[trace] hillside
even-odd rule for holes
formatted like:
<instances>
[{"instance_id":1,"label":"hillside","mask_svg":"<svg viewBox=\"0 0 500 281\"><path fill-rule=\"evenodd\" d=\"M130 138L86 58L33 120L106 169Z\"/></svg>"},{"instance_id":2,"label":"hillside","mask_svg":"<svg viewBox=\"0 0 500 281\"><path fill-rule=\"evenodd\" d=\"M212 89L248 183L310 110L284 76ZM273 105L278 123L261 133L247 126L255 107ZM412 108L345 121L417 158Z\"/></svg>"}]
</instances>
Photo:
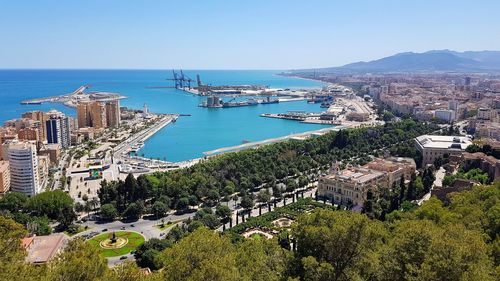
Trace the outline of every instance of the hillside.
<instances>
[{"instance_id":1,"label":"hillside","mask_svg":"<svg viewBox=\"0 0 500 281\"><path fill-rule=\"evenodd\" d=\"M422 53L406 52L383 58L366 62L357 62L338 67L323 68L319 69L296 70L292 71L293 73L317 71L331 73L386 73L409 72L500 72L500 51L473 51L459 52L448 50L435 50Z\"/></svg>"}]
</instances>

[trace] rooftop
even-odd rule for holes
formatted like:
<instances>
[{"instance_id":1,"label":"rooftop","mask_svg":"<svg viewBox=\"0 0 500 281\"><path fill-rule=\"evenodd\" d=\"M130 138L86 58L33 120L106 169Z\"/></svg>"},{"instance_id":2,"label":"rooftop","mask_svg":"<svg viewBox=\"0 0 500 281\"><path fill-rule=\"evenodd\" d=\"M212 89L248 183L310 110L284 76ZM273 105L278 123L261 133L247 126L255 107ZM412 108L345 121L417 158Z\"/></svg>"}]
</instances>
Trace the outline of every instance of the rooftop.
<instances>
[{"instance_id":1,"label":"rooftop","mask_svg":"<svg viewBox=\"0 0 500 281\"><path fill-rule=\"evenodd\" d=\"M337 173L330 174L324 177L330 179L335 179L344 181L348 181L360 183L364 183L372 180L376 178L384 175L385 173L369 169L361 168L354 168L356 169L350 168L352 169L346 169L342 170Z\"/></svg>"},{"instance_id":2,"label":"rooftop","mask_svg":"<svg viewBox=\"0 0 500 281\"><path fill-rule=\"evenodd\" d=\"M394 157L390 157L388 158L377 158L366 164L364 167L368 169L373 169L379 171L386 171L391 172L395 171L399 169L403 169L406 165L416 166L415 162L412 158Z\"/></svg>"},{"instance_id":3,"label":"rooftop","mask_svg":"<svg viewBox=\"0 0 500 281\"><path fill-rule=\"evenodd\" d=\"M472 143L470 138L462 136L452 136L430 135L423 135L416 138L416 141L424 148L446 149L451 148L459 149L463 150Z\"/></svg>"},{"instance_id":4,"label":"rooftop","mask_svg":"<svg viewBox=\"0 0 500 281\"><path fill-rule=\"evenodd\" d=\"M64 245L67 240L65 234L53 234L55 235L41 236L35 236L32 241L23 240L23 246L28 246L27 250L28 254L26 258L27 261L33 263L45 263L54 257L58 252Z\"/></svg>"}]
</instances>

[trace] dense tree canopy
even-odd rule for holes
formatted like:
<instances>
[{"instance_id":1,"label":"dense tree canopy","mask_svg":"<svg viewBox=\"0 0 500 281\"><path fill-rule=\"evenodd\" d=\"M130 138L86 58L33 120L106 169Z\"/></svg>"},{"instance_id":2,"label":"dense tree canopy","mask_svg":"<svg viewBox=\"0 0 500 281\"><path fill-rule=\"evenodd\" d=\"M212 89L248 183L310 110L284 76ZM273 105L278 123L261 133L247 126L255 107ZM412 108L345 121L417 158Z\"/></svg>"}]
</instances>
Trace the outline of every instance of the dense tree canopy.
<instances>
[{"instance_id":1,"label":"dense tree canopy","mask_svg":"<svg viewBox=\"0 0 500 281\"><path fill-rule=\"evenodd\" d=\"M210 206L214 206L223 198L229 198L233 193L255 191L265 186L273 189L277 182L285 183L287 191L292 191L307 184L307 176L316 175L322 170L326 170L333 160L362 164L369 160L368 155L376 155L387 148L393 155L419 158L411 142L415 136L432 132L438 128L433 124L416 122L409 119L377 127L342 130L302 141L291 140L264 146L254 150L246 150L212 157L188 168L139 176L136 181L130 174L125 181L103 182L99 194L100 204L113 204L122 215L128 205L139 200L145 202L146 209L161 199L171 209L183 210L203 202Z\"/></svg>"},{"instance_id":2,"label":"dense tree canopy","mask_svg":"<svg viewBox=\"0 0 500 281\"><path fill-rule=\"evenodd\" d=\"M24 194L15 192L7 193L4 197L0 199L0 214L13 218L17 222L23 225L28 226L30 231L38 235L50 234L52 230L49 224L51 220L58 221L61 229L66 229L76 219L76 215L74 211L74 201L68 194L60 190L46 191L29 198Z\"/></svg>"},{"instance_id":3,"label":"dense tree canopy","mask_svg":"<svg viewBox=\"0 0 500 281\"><path fill-rule=\"evenodd\" d=\"M401 280L498 280L500 260L499 234L500 182L490 186L478 186L470 190L452 194L447 205L434 197L420 206L407 211L397 210L390 214L392 218L383 223L360 214L343 211L333 211L320 208L301 216L292 227L292 242L297 244L295 251L283 249L276 238L269 240L242 239L232 242L230 236L198 226L190 231L187 225L174 226L165 239L153 239L138 247L136 255L139 265L162 270L147 276L141 275L137 267L129 262L110 270L94 248L79 239L71 241L67 248L53 261L46 265L33 266L24 262L25 254L18 241L27 233L22 226L7 218L0 216L0 280L12 280L13 275L18 280L182 280L370 280L378 281ZM211 213L205 208L204 214Z\"/></svg>"}]
</instances>

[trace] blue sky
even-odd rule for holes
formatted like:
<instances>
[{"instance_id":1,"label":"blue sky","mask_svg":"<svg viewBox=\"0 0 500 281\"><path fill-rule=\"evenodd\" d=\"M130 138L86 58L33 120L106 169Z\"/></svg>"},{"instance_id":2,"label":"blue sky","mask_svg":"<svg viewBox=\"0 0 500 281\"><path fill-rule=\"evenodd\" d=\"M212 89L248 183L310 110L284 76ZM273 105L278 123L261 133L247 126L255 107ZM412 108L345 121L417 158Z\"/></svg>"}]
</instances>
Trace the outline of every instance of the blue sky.
<instances>
[{"instance_id":1,"label":"blue sky","mask_svg":"<svg viewBox=\"0 0 500 281\"><path fill-rule=\"evenodd\" d=\"M172 67L190 69L282 69L336 66L362 60L370 60L406 51L422 52L433 49L474 50L500 50L500 1L421 0L417 1L395 0L306 1L284 0L221 1L213 0L172 1L162 0L82 0L78 1L42 0L0 0L0 68L130 68L167 69Z\"/></svg>"}]
</instances>

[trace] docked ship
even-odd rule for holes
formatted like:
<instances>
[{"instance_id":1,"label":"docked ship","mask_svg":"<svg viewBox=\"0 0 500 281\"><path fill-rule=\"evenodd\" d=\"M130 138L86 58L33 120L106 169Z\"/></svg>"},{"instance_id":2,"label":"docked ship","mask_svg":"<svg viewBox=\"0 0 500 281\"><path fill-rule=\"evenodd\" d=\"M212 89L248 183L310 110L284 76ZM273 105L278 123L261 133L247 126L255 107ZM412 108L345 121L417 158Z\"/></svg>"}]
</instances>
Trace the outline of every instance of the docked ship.
<instances>
[{"instance_id":1,"label":"docked ship","mask_svg":"<svg viewBox=\"0 0 500 281\"><path fill-rule=\"evenodd\" d=\"M265 97L267 98L259 102L262 104L270 104L279 103L279 99L272 99L268 96L269 97Z\"/></svg>"},{"instance_id":2,"label":"docked ship","mask_svg":"<svg viewBox=\"0 0 500 281\"><path fill-rule=\"evenodd\" d=\"M239 102L233 102L231 101L222 103L222 107L224 108L231 107L235 107L250 106L257 105L258 103L257 101L253 99L248 99L250 100Z\"/></svg>"},{"instance_id":3,"label":"docked ship","mask_svg":"<svg viewBox=\"0 0 500 281\"><path fill-rule=\"evenodd\" d=\"M131 153L135 153L139 151L144 145L144 143L143 142L139 142L136 144L131 146L129 152Z\"/></svg>"}]
</instances>

